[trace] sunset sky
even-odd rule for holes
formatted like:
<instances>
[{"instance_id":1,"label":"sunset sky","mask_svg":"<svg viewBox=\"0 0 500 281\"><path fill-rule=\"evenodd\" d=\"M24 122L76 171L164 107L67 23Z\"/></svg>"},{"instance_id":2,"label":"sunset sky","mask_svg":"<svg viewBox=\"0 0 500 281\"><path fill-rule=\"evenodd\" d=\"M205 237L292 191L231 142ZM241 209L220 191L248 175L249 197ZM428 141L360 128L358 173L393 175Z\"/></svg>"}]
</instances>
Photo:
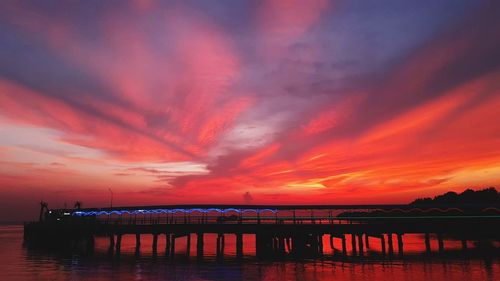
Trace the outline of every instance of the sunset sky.
<instances>
[{"instance_id":1,"label":"sunset sky","mask_svg":"<svg viewBox=\"0 0 500 281\"><path fill-rule=\"evenodd\" d=\"M115 205L205 203L319 203L323 204L372 203L406 203L417 197L430 196L450 190L460 191L500 185L500 6L498 1L300 1L152 1L0 1L0 220L35 218L40 200L47 201L52 208L70 206L77 200L83 201L83 207L104 207L109 205L111 188Z\"/></svg>"}]
</instances>

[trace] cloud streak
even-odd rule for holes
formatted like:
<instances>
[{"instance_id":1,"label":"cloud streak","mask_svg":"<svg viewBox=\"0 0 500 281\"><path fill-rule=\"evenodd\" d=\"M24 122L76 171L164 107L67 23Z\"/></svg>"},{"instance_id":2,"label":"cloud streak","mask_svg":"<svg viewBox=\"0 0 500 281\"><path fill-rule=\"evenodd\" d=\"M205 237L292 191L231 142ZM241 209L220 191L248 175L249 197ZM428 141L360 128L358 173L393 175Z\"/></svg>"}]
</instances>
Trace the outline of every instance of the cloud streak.
<instances>
[{"instance_id":1,"label":"cloud streak","mask_svg":"<svg viewBox=\"0 0 500 281\"><path fill-rule=\"evenodd\" d=\"M206 3L133 5L112 9L101 3L98 12L88 4L65 3L58 9L18 2L1 3L0 43L6 49L0 53L0 122L9 138L0 142L0 192L12 195L19 186L34 192L21 192L27 201L45 197L61 201L66 196L90 202L85 205L104 204L107 190L111 186L123 204L242 202L269 203L319 203L404 202L414 197L473 186L495 185L499 183L500 126L496 124L500 102L500 51L498 4L436 4L424 24L420 13L427 12L417 3L397 6L404 17L392 14L377 6L361 9L354 4L332 3L320 0L304 5L302 1L265 1L247 6L240 3L206 9ZM37 143L23 141L26 137L35 138ZM378 45L391 46L386 50Z\"/></svg>"}]
</instances>

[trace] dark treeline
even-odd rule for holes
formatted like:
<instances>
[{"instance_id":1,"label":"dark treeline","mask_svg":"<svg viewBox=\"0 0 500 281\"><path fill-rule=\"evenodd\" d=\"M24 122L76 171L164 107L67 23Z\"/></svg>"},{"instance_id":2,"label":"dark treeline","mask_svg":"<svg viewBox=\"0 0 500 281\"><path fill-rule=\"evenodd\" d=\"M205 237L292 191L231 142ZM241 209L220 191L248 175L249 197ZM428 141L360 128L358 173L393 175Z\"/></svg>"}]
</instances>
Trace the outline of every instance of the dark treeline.
<instances>
[{"instance_id":1,"label":"dark treeline","mask_svg":"<svg viewBox=\"0 0 500 281\"><path fill-rule=\"evenodd\" d=\"M468 189L461 193L452 192L452 191L436 196L433 198L420 198L413 201L410 205L420 206L431 205L449 205L472 204L500 204L500 194L495 187L490 187L482 190L475 191L471 189Z\"/></svg>"},{"instance_id":2,"label":"dark treeline","mask_svg":"<svg viewBox=\"0 0 500 281\"><path fill-rule=\"evenodd\" d=\"M476 191L468 189L461 193L449 192L430 198L421 198L415 200L408 205L416 208L405 211L397 209L388 211L381 210L367 211L347 211L339 214L339 217L354 217L377 216L383 217L386 216L425 216L460 215L464 214L475 215L500 215L500 193L493 187L488 188ZM444 211L437 209L445 209ZM484 208L486 207L493 207L491 208Z\"/></svg>"}]
</instances>

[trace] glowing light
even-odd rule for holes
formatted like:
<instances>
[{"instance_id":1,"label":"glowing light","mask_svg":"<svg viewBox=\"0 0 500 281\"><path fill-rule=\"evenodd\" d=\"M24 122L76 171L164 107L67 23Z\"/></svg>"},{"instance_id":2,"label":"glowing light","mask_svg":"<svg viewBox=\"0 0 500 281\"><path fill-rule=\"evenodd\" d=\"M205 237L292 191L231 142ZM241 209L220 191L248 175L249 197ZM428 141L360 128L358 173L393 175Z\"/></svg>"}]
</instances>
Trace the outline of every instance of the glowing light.
<instances>
[{"instance_id":1,"label":"glowing light","mask_svg":"<svg viewBox=\"0 0 500 281\"><path fill-rule=\"evenodd\" d=\"M263 209L243 209L229 208L225 209L211 208L204 209L200 208L193 208L187 209L177 208L175 209L160 209L142 210L144 209L136 210L117 210L103 211L105 210L97 211L76 211L71 214L74 216L93 216L110 215L114 214L119 215L127 214L131 215L142 214L164 214L187 213L198 212L202 213L217 212L222 213L235 212L239 213L252 212L256 213L267 212L277 213L277 209L271 209L267 208Z\"/></svg>"}]
</instances>

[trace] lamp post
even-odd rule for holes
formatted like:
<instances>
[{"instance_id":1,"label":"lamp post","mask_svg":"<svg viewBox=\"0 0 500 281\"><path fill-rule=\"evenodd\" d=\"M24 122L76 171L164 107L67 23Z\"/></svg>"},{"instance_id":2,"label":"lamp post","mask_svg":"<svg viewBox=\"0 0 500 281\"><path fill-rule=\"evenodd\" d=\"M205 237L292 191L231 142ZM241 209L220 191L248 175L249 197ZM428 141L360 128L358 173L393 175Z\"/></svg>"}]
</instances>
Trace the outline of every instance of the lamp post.
<instances>
[{"instance_id":1,"label":"lamp post","mask_svg":"<svg viewBox=\"0 0 500 281\"><path fill-rule=\"evenodd\" d=\"M113 193L111 189L112 188L108 188L108 189L110 193L110 206L112 209L113 205Z\"/></svg>"}]
</instances>

